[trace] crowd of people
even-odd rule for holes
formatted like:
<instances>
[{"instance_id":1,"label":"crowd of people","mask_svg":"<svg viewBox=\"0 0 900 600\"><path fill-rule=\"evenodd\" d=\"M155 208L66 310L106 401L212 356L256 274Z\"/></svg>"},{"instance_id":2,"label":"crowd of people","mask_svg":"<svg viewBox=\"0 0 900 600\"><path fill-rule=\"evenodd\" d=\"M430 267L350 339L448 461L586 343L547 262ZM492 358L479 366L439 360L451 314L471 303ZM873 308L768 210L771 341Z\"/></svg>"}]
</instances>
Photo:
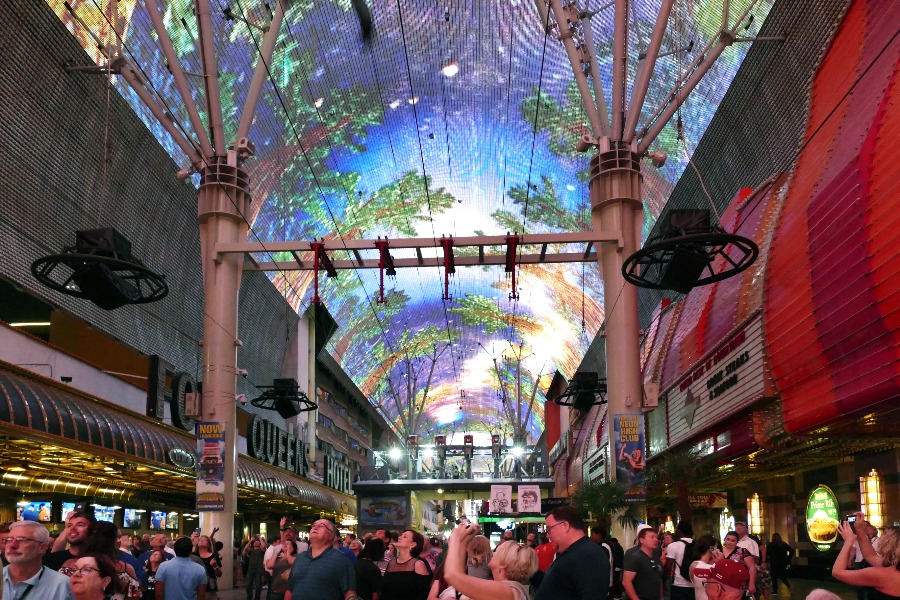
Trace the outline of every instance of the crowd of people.
<instances>
[{"instance_id":1,"label":"crowd of people","mask_svg":"<svg viewBox=\"0 0 900 600\"><path fill-rule=\"evenodd\" d=\"M63 533L55 539L41 522L19 521L4 526L0 532L0 550L5 567L0 597L15 600L182 600L214 598L216 580L221 574L220 544L214 540L215 529L209 537L196 532L191 536L181 536L170 542L164 534L137 536L122 535L113 523L95 520L93 516L82 512L73 512L68 515Z\"/></svg>"},{"instance_id":2,"label":"crowd of people","mask_svg":"<svg viewBox=\"0 0 900 600\"><path fill-rule=\"evenodd\" d=\"M761 544L740 521L719 543L711 534L695 537L690 521L681 521L672 535L641 524L634 546L626 550L599 527L589 533L579 512L563 505L546 514L545 542L536 531L528 534L524 543L517 542L508 530L495 548L477 526L463 520L453 529L445 546L440 536L428 539L413 529L395 532L380 528L359 540L352 533L342 537L333 521L319 518L308 531L308 542L300 539L296 528L283 517L278 540L254 536L233 548L237 573L246 585L247 600L280 600L582 600L740 600L747 597L768 600L774 583L792 587L787 577L794 552L776 532L769 543ZM137 536L120 535L116 526L83 513L71 513L62 534L55 540L41 522L21 521L0 527L0 551L5 565L0 600L204 600L215 597L218 578L222 576L221 543L199 531L169 541L164 534ZM832 571L834 578L859 588L859 600L887 600L900 597L900 532L887 526L880 535L859 512L854 523L844 522L838 530L844 542ZM835 600L823 590L814 590L810 600Z\"/></svg>"},{"instance_id":3,"label":"crowd of people","mask_svg":"<svg viewBox=\"0 0 900 600\"><path fill-rule=\"evenodd\" d=\"M635 546L624 553L622 564L622 588L615 582L609 597L631 600L736 600L743 598L768 600L779 583L791 590L791 583L788 578L795 551L775 532L766 545L749 533L745 522L736 521L734 531L727 532L720 543L711 535L703 535L694 540L691 522L681 521L673 534L657 531L646 525L639 526ZM843 522L838 530L844 542L832 568L833 578L857 588L859 600L883 600L900 599L900 534L895 527L885 527L880 537L878 530L866 521L863 513L856 513L855 520ZM808 596L808 600L838 600L837 595L817 588Z\"/></svg>"}]
</instances>

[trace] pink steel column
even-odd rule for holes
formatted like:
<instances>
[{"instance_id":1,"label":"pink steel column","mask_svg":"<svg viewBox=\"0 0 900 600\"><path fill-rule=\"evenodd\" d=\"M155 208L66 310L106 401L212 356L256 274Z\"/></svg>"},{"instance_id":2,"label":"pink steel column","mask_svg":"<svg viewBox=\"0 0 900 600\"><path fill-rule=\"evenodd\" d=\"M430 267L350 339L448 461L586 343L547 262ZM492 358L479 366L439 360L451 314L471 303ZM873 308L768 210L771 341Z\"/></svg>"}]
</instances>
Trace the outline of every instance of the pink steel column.
<instances>
[{"instance_id":1,"label":"pink steel column","mask_svg":"<svg viewBox=\"0 0 900 600\"><path fill-rule=\"evenodd\" d=\"M604 285L604 304L606 324L607 394L609 419L612 424L615 415L640 411L642 390L639 354L639 330L637 296L637 287L625 283L622 273L622 266L625 259L639 249L643 212L639 156L631 148L630 144L611 142L614 148L598 152L591 159L590 193L594 231L619 236L619 242L601 243L598 252L598 260ZM610 424L609 455L610 459L609 472L611 480L615 480L616 443Z\"/></svg>"},{"instance_id":2,"label":"pink steel column","mask_svg":"<svg viewBox=\"0 0 900 600\"><path fill-rule=\"evenodd\" d=\"M204 294L204 315L202 420L222 423L225 427L225 506L223 512L201 511L201 529L207 534L218 526L217 538L224 543L227 551L234 539L234 515L237 510L237 440L235 398L236 390L236 353L241 343L237 336L238 316L238 300L244 255L239 253L216 256L217 243L242 242L247 240L248 226L242 215L249 212L250 197L246 172L238 167L236 153L230 150L227 163L208 164L203 170L198 197L198 218L200 226L201 254ZM226 551L222 555L223 576L219 581L220 590L233 589L232 552Z\"/></svg>"}]
</instances>

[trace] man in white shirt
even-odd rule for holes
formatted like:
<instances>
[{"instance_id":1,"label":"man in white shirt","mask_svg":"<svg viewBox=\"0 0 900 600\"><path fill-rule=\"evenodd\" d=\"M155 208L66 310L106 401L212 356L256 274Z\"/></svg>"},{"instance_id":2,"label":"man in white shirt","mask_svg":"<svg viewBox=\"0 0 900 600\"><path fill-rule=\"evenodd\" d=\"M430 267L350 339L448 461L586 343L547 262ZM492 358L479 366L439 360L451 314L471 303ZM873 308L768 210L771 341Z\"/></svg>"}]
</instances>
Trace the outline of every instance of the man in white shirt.
<instances>
[{"instance_id":1,"label":"man in white shirt","mask_svg":"<svg viewBox=\"0 0 900 600\"><path fill-rule=\"evenodd\" d=\"M694 558L688 554L693 553L693 530L690 521L683 520L678 523L675 532L678 540L669 544L666 550L666 559L667 565L673 565L674 578L670 592L670 600L695 600L695 589L692 582L681 575L681 568L685 563L689 565Z\"/></svg>"},{"instance_id":2,"label":"man in white shirt","mask_svg":"<svg viewBox=\"0 0 900 600\"><path fill-rule=\"evenodd\" d=\"M602 527L596 526L591 529L590 539L601 547L609 560L610 570L610 588L613 584L613 577L614 567L613 563L612 550L608 543L605 542L606 536L605 532Z\"/></svg>"},{"instance_id":3,"label":"man in white shirt","mask_svg":"<svg viewBox=\"0 0 900 600\"><path fill-rule=\"evenodd\" d=\"M748 535L748 529L746 523L742 521L737 521L735 524L735 532L738 533L739 538L737 544L738 547L745 548L753 557L758 566L760 560L760 552L758 543Z\"/></svg>"}]
</instances>

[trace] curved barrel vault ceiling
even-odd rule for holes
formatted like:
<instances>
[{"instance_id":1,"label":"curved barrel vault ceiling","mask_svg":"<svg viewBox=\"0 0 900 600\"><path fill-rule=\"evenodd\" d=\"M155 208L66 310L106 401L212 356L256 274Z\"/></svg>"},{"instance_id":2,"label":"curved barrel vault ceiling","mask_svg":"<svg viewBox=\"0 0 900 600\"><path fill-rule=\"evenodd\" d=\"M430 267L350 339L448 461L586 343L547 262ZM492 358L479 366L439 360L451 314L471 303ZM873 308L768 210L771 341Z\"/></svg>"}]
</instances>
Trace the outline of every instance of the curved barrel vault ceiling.
<instances>
[{"instance_id":1,"label":"curved barrel vault ceiling","mask_svg":"<svg viewBox=\"0 0 900 600\"><path fill-rule=\"evenodd\" d=\"M350 0L318 1L291 1L250 134L257 154L248 161L253 199L250 241L461 236L582 231L591 229L587 181L588 156L575 152L574 142L589 130L562 43L545 33L534 1L370 0L374 35L365 43ZM386 304L378 304L378 270L341 271L337 279L321 279L321 298L340 326L326 349L400 433L426 435L467 431L514 433L513 421L528 419L521 431L534 441L543 429L544 393L555 371L571 377L602 323L604 289L595 263L519 267L519 301L509 300L510 280L502 267L460 267L450 281L451 301L442 300L444 273L439 267L400 269L396 278L386 279ZM211 0L227 142L232 143L266 23L274 0ZM668 55L658 59L641 124L673 86L676 76L719 30L722 0L677 0L662 49ZM190 129L143 2L118 1L123 50L167 103L176 122ZM696 146L750 45L736 44L728 48L680 111L690 149ZM77 20L60 0L47 1L98 64L105 63L95 41L114 42L112 6L107 0L70 0ZM670 123L654 145L670 155L663 169L644 162L645 232L649 229L686 164L685 151ZM163 4L166 25L185 72L200 74L192 2L173 0ZM629 18L629 80L633 80L640 50L646 48L659 10L660 0L632 0ZM598 12L591 21L607 97L611 86L613 10L605 1L592 0L579 6ZM313 296L310 272L273 273L272 281L298 311L306 310ZM128 87L113 76L115 86L182 167L189 163ZM773 1L758 4L748 36L758 31ZM201 77L188 76L205 120ZM748 0L731 1L732 20L747 6ZM409 418L412 400L423 410L418 418ZM452 63L459 71L451 77L444 68ZM226 20L226 7L237 19Z\"/></svg>"}]
</instances>

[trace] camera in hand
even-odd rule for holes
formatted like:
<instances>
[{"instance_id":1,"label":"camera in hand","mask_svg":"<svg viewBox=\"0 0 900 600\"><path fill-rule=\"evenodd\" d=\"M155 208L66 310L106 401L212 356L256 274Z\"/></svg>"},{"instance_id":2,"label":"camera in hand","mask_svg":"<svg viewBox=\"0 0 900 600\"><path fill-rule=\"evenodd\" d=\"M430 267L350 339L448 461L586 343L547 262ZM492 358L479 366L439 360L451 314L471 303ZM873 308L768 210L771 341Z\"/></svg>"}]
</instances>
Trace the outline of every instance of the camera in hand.
<instances>
[{"instance_id":1,"label":"camera in hand","mask_svg":"<svg viewBox=\"0 0 900 600\"><path fill-rule=\"evenodd\" d=\"M851 524L856 522L857 518L856 514L851 514L846 517L846 521Z\"/></svg>"}]
</instances>

